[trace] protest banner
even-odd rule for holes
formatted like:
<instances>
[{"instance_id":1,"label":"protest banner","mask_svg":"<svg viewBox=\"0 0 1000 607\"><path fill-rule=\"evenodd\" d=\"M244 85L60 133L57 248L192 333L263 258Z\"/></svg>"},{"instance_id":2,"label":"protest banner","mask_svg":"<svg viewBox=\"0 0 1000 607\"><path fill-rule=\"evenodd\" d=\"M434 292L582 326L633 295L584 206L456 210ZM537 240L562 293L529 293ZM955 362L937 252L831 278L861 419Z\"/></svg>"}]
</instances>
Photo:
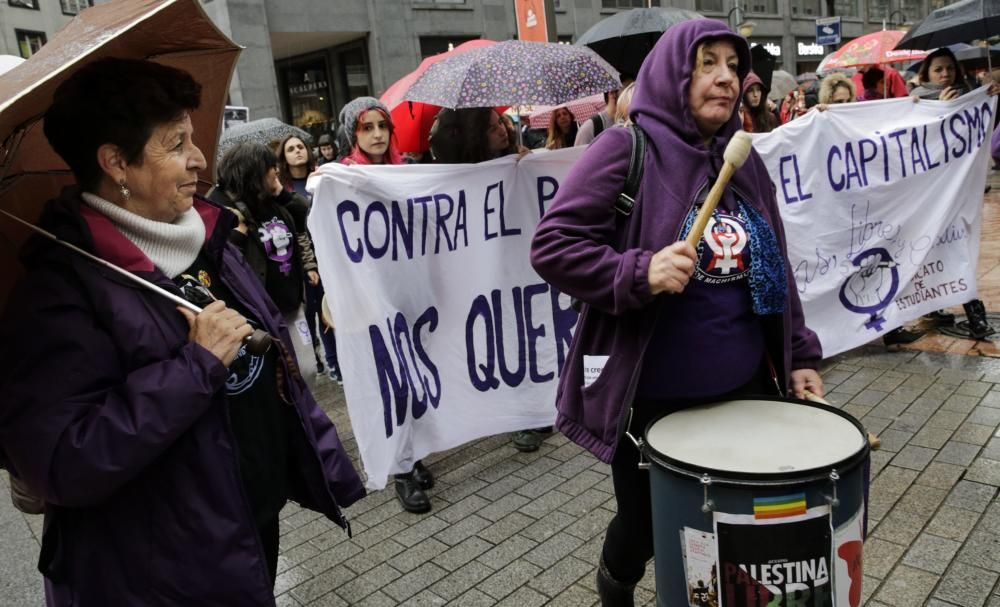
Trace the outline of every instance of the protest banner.
<instances>
[{"instance_id":1,"label":"protest banner","mask_svg":"<svg viewBox=\"0 0 1000 607\"><path fill-rule=\"evenodd\" d=\"M583 148L554 152L537 152L519 160L513 156L475 165L351 166L327 163L309 183L315 197L309 223L335 327L349 413L370 488L384 488L388 474L410 471L415 460L484 436L553 424L556 385L577 318L568 298L551 289L530 267L529 244L541 214Z\"/></svg>"},{"instance_id":2,"label":"protest banner","mask_svg":"<svg viewBox=\"0 0 1000 607\"><path fill-rule=\"evenodd\" d=\"M856 347L930 311L970 301L976 297L976 267L979 249L982 204L996 100L982 88L951 102L911 100L907 98L829 106L825 112L814 111L768 134L754 135L754 146L764 159L774 184L788 242L788 251L808 326L818 334L825 358Z\"/></svg>"}]
</instances>

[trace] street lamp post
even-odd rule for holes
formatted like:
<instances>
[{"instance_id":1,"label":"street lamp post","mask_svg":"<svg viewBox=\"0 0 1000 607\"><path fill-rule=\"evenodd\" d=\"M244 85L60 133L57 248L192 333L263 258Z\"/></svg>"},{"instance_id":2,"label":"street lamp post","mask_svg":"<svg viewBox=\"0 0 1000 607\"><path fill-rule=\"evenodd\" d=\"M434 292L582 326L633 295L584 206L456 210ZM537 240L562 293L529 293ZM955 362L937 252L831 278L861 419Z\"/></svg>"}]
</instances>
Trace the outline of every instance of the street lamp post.
<instances>
[{"instance_id":1,"label":"street lamp post","mask_svg":"<svg viewBox=\"0 0 1000 607\"><path fill-rule=\"evenodd\" d=\"M745 38L750 38L756 25L753 21L743 21L743 13L744 9L740 6L737 0L727 14L727 24L735 31ZM734 14L736 15L735 26L732 17Z\"/></svg>"},{"instance_id":2,"label":"street lamp post","mask_svg":"<svg viewBox=\"0 0 1000 607\"><path fill-rule=\"evenodd\" d=\"M891 29L895 29L896 23L895 18L898 14L902 19L898 22L899 28L905 31L906 27L905 25L908 20L907 15L902 11L897 9L893 11L889 14L887 18L888 24ZM885 22L883 25L883 29L885 29Z\"/></svg>"}]
</instances>

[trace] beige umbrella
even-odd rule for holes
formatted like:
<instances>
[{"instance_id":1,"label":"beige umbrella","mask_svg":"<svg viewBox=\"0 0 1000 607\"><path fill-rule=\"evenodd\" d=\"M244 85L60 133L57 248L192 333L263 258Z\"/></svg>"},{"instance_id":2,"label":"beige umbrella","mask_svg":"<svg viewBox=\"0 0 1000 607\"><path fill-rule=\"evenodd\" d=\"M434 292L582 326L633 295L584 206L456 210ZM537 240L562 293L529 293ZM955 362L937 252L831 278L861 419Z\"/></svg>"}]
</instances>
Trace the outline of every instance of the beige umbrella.
<instances>
[{"instance_id":1,"label":"beige umbrella","mask_svg":"<svg viewBox=\"0 0 1000 607\"><path fill-rule=\"evenodd\" d=\"M77 69L96 60L109 57L147 59L189 71L202 86L201 108L192 115L195 142L203 151L209 166L202 178L211 180L214 161L214 150L221 128L221 118L231 77L241 49L212 23L197 0L117 0L85 9L33 56L0 77L0 207L30 221L36 220L44 202L56 196L72 179L66 166L50 147L43 133L42 117L51 103L55 89ZM5 218L0 221L0 309L20 271L15 254L29 234L28 230Z\"/></svg>"}]
</instances>

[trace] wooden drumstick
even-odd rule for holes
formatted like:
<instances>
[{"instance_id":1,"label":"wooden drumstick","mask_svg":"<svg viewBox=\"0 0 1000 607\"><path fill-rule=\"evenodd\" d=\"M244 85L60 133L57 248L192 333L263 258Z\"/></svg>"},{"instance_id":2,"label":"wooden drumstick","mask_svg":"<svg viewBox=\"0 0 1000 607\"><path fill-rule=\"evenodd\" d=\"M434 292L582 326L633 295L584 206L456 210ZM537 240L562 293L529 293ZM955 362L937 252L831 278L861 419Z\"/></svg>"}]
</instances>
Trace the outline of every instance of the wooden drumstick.
<instances>
[{"instance_id":1,"label":"wooden drumstick","mask_svg":"<svg viewBox=\"0 0 1000 607\"><path fill-rule=\"evenodd\" d=\"M809 401L827 405L831 404L823 398L815 394L808 390L804 390L804 399ZM872 450L878 450L881 446L881 441L878 436L870 432L867 433L869 445Z\"/></svg>"},{"instance_id":2,"label":"wooden drumstick","mask_svg":"<svg viewBox=\"0 0 1000 607\"><path fill-rule=\"evenodd\" d=\"M744 131L737 131L730 140L724 152L724 163L719 175L700 210L685 241L693 247L696 247L703 234L709 218L714 211L733 173L743 165L748 157L752 146L752 137Z\"/></svg>"}]
</instances>

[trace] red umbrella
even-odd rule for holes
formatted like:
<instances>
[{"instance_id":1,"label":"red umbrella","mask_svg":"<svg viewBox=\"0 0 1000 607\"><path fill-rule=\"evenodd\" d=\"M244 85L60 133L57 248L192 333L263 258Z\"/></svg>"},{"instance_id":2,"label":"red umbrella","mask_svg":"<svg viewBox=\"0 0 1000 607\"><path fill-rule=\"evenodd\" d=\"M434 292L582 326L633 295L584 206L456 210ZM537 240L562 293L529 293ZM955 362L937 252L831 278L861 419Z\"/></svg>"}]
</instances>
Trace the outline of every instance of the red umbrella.
<instances>
[{"instance_id":1,"label":"red umbrella","mask_svg":"<svg viewBox=\"0 0 1000 607\"><path fill-rule=\"evenodd\" d=\"M877 65L923 59L927 55L927 51L907 50L895 50L895 46L904 36L906 32L894 30L881 30L853 39L825 59L822 66L824 70L870 65Z\"/></svg>"},{"instance_id":2,"label":"red umbrella","mask_svg":"<svg viewBox=\"0 0 1000 607\"><path fill-rule=\"evenodd\" d=\"M412 85L426 70L432 64L445 58L477 48L497 44L494 40L478 39L465 42L450 51L431 56L423 60L416 69L393 84L383 94L379 100L390 110L398 148L401 152L424 153L430 148L428 138L434 119L442 107L419 102L403 101L403 97Z\"/></svg>"}]
</instances>

